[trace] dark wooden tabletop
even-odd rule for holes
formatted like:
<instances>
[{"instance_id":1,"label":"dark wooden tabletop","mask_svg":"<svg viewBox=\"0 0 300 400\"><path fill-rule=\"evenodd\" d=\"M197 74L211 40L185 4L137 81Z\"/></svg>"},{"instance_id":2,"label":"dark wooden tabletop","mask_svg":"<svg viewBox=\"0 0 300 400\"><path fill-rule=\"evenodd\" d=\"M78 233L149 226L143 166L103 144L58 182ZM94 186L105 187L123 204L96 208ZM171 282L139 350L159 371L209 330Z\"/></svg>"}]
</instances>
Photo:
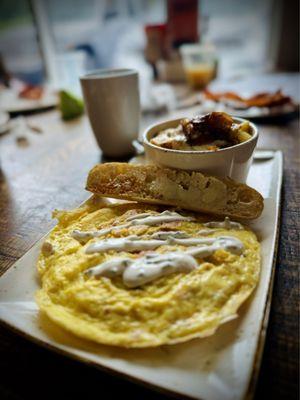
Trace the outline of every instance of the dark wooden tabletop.
<instances>
[{"instance_id":1,"label":"dark wooden tabletop","mask_svg":"<svg viewBox=\"0 0 300 400\"><path fill-rule=\"evenodd\" d=\"M85 116L68 123L61 120L58 112L54 110L25 118L28 124L41 129L41 133L27 128L24 120L18 120L12 132L0 137L0 273L4 272L19 258L44 234L55 224L51 219L51 211L56 208L73 208L89 196L84 189L84 185L87 173L94 164L101 161L101 153L97 147ZM260 125L259 147L278 149L284 152L284 177L282 199L281 228L272 304L265 348L255 398L286 399L292 400L297 398L299 363L299 328L298 324L299 310L299 175L299 121L294 121L287 124L279 125ZM126 398L137 399L157 399L163 396L134 384L112 377L105 373L39 347L0 326L0 399L26 399L85 398L115 398L121 392Z\"/></svg>"}]
</instances>

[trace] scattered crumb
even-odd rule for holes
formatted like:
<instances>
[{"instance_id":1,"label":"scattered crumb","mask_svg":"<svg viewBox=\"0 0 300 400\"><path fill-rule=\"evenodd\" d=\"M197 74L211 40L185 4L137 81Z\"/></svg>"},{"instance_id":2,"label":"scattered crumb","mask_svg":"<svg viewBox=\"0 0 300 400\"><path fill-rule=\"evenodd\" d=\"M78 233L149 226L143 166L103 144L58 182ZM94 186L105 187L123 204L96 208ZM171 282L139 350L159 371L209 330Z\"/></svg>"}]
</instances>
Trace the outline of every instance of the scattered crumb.
<instances>
[{"instance_id":1,"label":"scattered crumb","mask_svg":"<svg viewBox=\"0 0 300 400\"><path fill-rule=\"evenodd\" d=\"M18 136L16 139L17 145L21 147L25 147L29 146L29 140L24 136Z\"/></svg>"},{"instance_id":2,"label":"scattered crumb","mask_svg":"<svg viewBox=\"0 0 300 400\"><path fill-rule=\"evenodd\" d=\"M43 129L39 126L27 122L27 125L30 130L34 132L39 134L42 133L43 133Z\"/></svg>"},{"instance_id":3,"label":"scattered crumb","mask_svg":"<svg viewBox=\"0 0 300 400\"><path fill-rule=\"evenodd\" d=\"M41 250L43 254L43 255L48 256L54 254L54 249L51 243L47 242L44 242L41 248Z\"/></svg>"}]
</instances>

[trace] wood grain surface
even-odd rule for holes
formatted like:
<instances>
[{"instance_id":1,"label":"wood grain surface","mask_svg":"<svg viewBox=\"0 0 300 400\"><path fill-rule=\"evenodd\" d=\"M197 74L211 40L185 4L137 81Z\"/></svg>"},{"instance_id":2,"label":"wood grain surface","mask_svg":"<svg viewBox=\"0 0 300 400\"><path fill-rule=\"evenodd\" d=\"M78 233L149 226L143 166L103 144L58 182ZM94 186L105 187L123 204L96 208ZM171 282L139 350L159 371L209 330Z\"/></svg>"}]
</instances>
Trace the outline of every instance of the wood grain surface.
<instances>
[{"instance_id":1,"label":"wood grain surface","mask_svg":"<svg viewBox=\"0 0 300 400\"><path fill-rule=\"evenodd\" d=\"M57 111L50 111L45 113L27 117L26 122L41 129L41 133L28 129L22 119L16 122L16 129L0 138L0 273L4 272L19 258L44 234L54 225L50 213L56 208L62 209L75 207L90 195L84 189L87 173L94 164L101 161L101 154L92 135L86 116L71 122L62 122ZM299 225L300 183L299 168L299 120L283 125L267 125L259 126L260 132L259 147L278 149L284 152L284 174L280 238L270 319L262 364L255 399L298 399L299 348ZM91 398L113 399L123 392L123 398L138 399L156 399L165 397L135 384L118 379L98 370L68 359L41 348L20 337L3 327L0 327L0 399L28 399ZM147 124L150 120L143 120L143 125Z\"/></svg>"}]
</instances>

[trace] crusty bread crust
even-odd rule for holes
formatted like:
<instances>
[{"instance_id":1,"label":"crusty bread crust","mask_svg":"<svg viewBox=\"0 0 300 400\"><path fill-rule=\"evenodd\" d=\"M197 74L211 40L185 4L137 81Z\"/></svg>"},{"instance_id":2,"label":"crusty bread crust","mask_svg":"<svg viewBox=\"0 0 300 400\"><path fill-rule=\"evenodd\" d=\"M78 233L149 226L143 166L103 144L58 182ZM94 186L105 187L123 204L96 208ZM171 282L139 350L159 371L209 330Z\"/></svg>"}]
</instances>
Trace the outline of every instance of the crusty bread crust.
<instances>
[{"instance_id":1,"label":"crusty bread crust","mask_svg":"<svg viewBox=\"0 0 300 400\"><path fill-rule=\"evenodd\" d=\"M263 198L257 191L244 184L236 182L229 178L219 178L205 175L199 172L178 170L160 167L156 165L133 165L125 163L108 163L97 165L89 172L86 189L100 196L142 202L175 206L185 209L221 216L227 216L239 219L255 219L261 215L263 208Z\"/></svg>"}]
</instances>

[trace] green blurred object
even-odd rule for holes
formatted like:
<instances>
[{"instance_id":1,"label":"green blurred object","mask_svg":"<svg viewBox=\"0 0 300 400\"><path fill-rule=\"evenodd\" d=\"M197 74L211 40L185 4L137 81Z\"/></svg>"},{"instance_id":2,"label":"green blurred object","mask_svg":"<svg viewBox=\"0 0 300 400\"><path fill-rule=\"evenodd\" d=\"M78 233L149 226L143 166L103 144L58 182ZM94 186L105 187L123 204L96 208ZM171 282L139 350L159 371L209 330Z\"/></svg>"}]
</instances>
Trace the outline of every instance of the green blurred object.
<instances>
[{"instance_id":1,"label":"green blurred object","mask_svg":"<svg viewBox=\"0 0 300 400\"><path fill-rule=\"evenodd\" d=\"M62 90L59 94L59 108L61 112L62 118L65 120L70 120L79 116L83 114L84 112L84 105L83 101L79 98L73 95L72 93Z\"/></svg>"}]
</instances>

